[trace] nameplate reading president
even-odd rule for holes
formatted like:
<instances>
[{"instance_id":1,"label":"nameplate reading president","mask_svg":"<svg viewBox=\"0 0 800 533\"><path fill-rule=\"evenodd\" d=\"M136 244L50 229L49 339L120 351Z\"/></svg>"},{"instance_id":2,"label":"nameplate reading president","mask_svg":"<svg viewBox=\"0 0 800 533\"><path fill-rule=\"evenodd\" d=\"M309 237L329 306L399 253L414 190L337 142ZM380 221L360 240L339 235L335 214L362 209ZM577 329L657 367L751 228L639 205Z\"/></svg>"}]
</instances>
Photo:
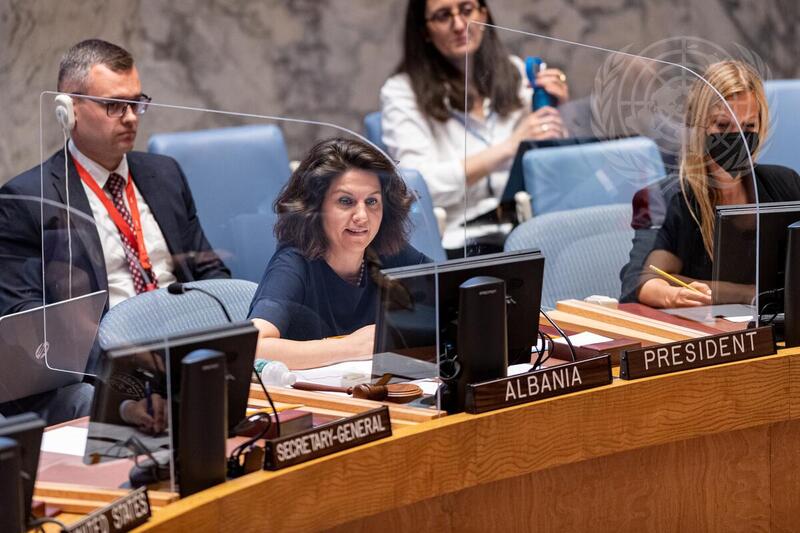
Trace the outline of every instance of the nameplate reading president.
<instances>
[{"instance_id":1,"label":"nameplate reading president","mask_svg":"<svg viewBox=\"0 0 800 533\"><path fill-rule=\"evenodd\" d=\"M664 374L768 355L776 353L773 331L771 326L698 338L640 349L626 351L622 356L620 362L620 378L628 380Z\"/></svg>"}]
</instances>

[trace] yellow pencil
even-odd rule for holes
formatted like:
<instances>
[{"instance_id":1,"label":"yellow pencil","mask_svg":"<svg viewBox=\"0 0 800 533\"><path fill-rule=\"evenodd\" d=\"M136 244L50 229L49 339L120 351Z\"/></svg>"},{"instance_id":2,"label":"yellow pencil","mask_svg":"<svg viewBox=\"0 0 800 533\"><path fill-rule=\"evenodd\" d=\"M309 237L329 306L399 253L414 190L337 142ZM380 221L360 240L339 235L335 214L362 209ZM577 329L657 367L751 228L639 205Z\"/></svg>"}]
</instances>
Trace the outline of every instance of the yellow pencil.
<instances>
[{"instance_id":1,"label":"yellow pencil","mask_svg":"<svg viewBox=\"0 0 800 533\"><path fill-rule=\"evenodd\" d=\"M697 293L705 296L705 294L696 288L691 286L683 281L668 273L651 264L648 268L665 279L678 285L691 290Z\"/></svg>"}]
</instances>

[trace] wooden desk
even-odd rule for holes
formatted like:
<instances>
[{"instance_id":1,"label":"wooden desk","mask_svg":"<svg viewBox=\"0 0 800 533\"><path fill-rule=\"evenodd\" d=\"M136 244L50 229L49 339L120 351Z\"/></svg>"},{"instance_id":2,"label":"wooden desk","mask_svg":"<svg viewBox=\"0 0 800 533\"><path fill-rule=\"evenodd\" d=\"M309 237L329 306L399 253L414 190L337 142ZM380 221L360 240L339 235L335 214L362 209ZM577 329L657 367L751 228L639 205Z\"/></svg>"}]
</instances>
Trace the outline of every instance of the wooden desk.
<instances>
[{"instance_id":1,"label":"wooden desk","mask_svg":"<svg viewBox=\"0 0 800 533\"><path fill-rule=\"evenodd\" d=\"M610 386L480 415L458 415L425 421L399 407L393 414L393 437L277 472L257 472L160 508L140 531L376 531L436 530L441 531L537 530L544 531L800 531L800 349L791 349L774 356L630 382L615 380ZM320 396L317 412L343 416L352 411L351 406L333 405L329 396ZM627 323L628 317L610 317L641 337L654 337L651 323ZM668 335L687 335L691 325L675 323L680 328L666 331ZM284 392L275 399L290 405L297 401L292 391ZM586 318L561 310L567 320Z\"/></svg>"},{"instance_id":2,"label":"wooden desk","mask_svg":"<svg viewBox=\"0 0 800 533\"><path fill-rule=\"evenodd\" d=\"M794 349L772 356L631 382L614 381L610 386L476 416L460 414L397 429L390 438L278 472L258 472L179 501L160 510L140 531L306 531L326 529L345 532L430 530L445 531L800 531L800 350Z\"/></svg>"}]
</instances>

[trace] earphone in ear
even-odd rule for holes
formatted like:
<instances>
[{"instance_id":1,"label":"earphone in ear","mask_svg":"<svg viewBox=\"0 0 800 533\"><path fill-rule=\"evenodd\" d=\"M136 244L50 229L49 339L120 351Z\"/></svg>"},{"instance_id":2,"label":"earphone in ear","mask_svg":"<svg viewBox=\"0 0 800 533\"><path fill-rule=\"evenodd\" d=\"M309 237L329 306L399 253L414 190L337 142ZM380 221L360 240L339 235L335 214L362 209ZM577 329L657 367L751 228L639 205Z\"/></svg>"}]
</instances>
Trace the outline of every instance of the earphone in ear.
<instances>
[{"instance_id":1,"label":"earphone in ear","mask_svg":"<svg viewBox=\"0 0 800 533\"><path fill-rule=\"evenodd\" d=\"M55 97L55 114L58 122L67 135L74 128L75 122L75 117L72 98L69 96L64 94L60 94Z\"/></svg>"}]
</instances>

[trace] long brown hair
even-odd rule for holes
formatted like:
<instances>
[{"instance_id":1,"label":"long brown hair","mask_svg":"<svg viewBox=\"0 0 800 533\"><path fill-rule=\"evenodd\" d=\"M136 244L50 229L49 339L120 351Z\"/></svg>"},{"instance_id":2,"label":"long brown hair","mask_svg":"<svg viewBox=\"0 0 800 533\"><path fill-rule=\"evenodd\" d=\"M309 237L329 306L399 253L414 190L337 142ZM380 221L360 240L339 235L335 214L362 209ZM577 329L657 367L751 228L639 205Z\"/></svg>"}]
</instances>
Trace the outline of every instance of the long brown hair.
<instances>
[{"instance_id":1,"label":"long brown hair","mask_svg":"<svg viewBox=\"0 0 800 533\"><path fill-rule=\"evenodd\" d=\"M741 93L752 92L759 107L759 136L762 140L767 137L769 125L768 108L762 81L754 68L740 61L728 60L709 65L703 79L696 80L689 92L686 109L686 124L680 169L680 185L686 203L693 218L700 228L706 252L711 257L713 253L714 209L719 201L719 191L711 184L707 166L710 160L707 154L706 137L712 113L717 106L721 105L715 89L727 100ZM751 156L755 160L758 151L758 147Z\"/></svg>"},{"instance_id":2,"label":"long brown hair","mask_svg":"<svg viewBox=\"0 0 800 533\"><path fill-rule=\"evenodd\" d=\"M378 176L381 186L383 213L382 221L378 232L369 247L379 255L395 255L407 244L409 228L408 213L413 200L402 177L398 175L390 160L370 145L357 140L341 138L332 138L318 143L309 152L294 172L274 203L274 210L279 215L273 231L279 243L296 247L306 258L313 260L323 257L329 247L322 224L322 203L333 179L354 168L374 173Z\"/></svg>"},{"instance_id":3,"label":"long brown hair","mask_svg":"<svg viewBox=\"0 0 800 533\"><path fill-rule=\"evenodd\" d=\"M419 106L425 115L439 121L446 121L450 116L450 108L461 109L465 98L465 75L444 57L429 38L426 20L426 0L409 0L406 15L403 44L403 56L395 72L408 74ZM479 0L479 6L486 11L488 25L480 27L483 31L482 41L474 56L471 68L475 74L469 85L467 104L469 110L481 97L489 97L493 110L503 117L523 106L518 93L522 77L509 58L509 53L497 36L492 17L485 0Z\"/></svg>"}]
</instances>

